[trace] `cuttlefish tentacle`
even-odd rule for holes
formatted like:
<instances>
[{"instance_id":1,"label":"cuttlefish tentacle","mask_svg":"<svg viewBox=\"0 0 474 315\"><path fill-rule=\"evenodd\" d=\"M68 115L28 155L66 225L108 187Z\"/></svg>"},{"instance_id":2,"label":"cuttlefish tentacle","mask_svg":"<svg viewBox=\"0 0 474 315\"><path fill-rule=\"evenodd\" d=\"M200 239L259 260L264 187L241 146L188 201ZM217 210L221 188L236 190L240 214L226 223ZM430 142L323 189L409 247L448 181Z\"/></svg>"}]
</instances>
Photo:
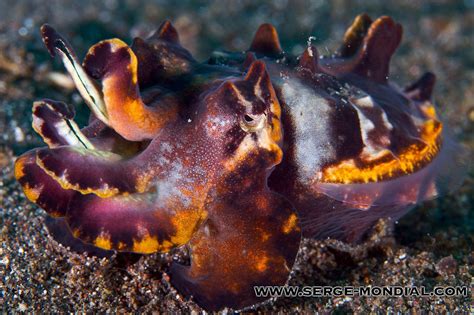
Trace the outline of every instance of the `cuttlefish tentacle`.
<instances>
[{"instance_id":1,"label":"cuttlefish tentacle","mask_svg":"<svg viewBox=\"0 0 474 315\"><path fill-rule=\"evenodd\" d=\"M34 149L24 154L15 161L15 176L22 186L26 196L30 201L34 202L44 209L53 217L61 217L66 215L70 202L78 192L71 190L65 189L53 178L48 175L36 162L36 156L38 149ZM83 134L77 125L73 120L75 112L73 107L61 102L49 100L44 100L33 103L33 128L43 139L50 149L62 146L72 146L87 149L93 149L94 147L87 137Z\"/></svg>"},{"instance_id":2,"label":"cuttlefish tentacle","mask_svg":"<svg viewBox=\"0 0 474 315\"><path fill-rule=\"evenodd\" d=\"M74 121L74 108L64 103L50 100L44 100L33 103L33 128L43 139L49 148L34 149L22 155L15 163L15 175L23 187L26 195L31 201L35 202L47 211L51 216L64 216L72 199L80 192L85 193L87 189L81 189L81 186L72 184L67 181L67 170L75 169L73 161L66 160L57 163L65 166L64 173L59 176L51 176L51 171L43 166L37 155L42 156L43 152L56 152L51 150L81 152L89 152L91 157L100 155L101 150L113 148L121 141L119 136L112 132L105 133L101 125L99 129L103 131L93 137L87 137ZM96 193L104 195L113 189L97 189ZM119 158L117 154L106 152L106 154ZM87 174L80 169L80 174ZM87 192L94 193L93 188ZM88 163L87 159L83 163Z\"/></svg>"},{"instance_id":3,"label":"cuttlefish tentacle","mask_svg":"<svg viewBox=\"0 0 474 315\"><path fill-rule=\"evenodd\" d=\"M108 197L119 194L133 193L138 191L136 188L137 179L132 171L133 165L130 164L119 155L108 151L91 150L83 147L75 146L63 146L51 149L45 148L37 150L36 155L36 162L47 174L53 178L65 189L72 189L80 192L86 194L92 193L102 197ZM88 172L83 171L88 168ZM95 176L90 176L91 172Z\"/></svg>"},{"instance_id":4,"label":"cuttlefish tentacle","mask_svg":"<svg viewBox=\"0 0 474 315\"><path fill-rule=\"evenodd\" d=\"M172 121L177 115L178 109L176 102L163 102L155 106L149 106L142 100L138 83L138 62L137 57L130 47L119 39L105 40L91 47L82 65L79 62L75 53L69 43L49 25L45 24L41 29L44 42L52 56L58 54L76 85L79 92L95 116L126 139L132 141L152 140L165 123ZM96 83L94 79L101 80L102 88Z\"/></svg>"},{"instance_id":5,"label":"cuttlefish tentacle","mask_svg":"<svg viewBox=\"0 0 474 315\"><path fill-rule=\"evenodd\" d=\"M35 203L46 211L50 215L54 217L60 217L65 216L70 202L77 192L73 190L64 190L59 183L44 172L36 163L36 149L25 153L15 161L15 176L21 185L26 197L31 201Z\"/></svg>"},{"instance_id":6,"label":"cuttlefish tentacle","mask_svg":"<svg viewBox=\"0 0 474 315\"><path fill-rule=\"evenodd\" d=\"M201 206L202 202L182 194L191 191L193 187L188 188L180 186L179 182L171 189L167 183L157 183L155 191L103 198L93 193L85 195L73 189L64 189L56 178L51 176L38 166L36 159L36 149L19 157L15 164L15 176L22 186L27 198L44 209L53 217L65 217L73 236L103 249L142 253L149 253L161 251L167 251L174 247L187 243L199 225L206 215ZM107 193L105 189L100 193Z\"/></svg>"}]
</instances>

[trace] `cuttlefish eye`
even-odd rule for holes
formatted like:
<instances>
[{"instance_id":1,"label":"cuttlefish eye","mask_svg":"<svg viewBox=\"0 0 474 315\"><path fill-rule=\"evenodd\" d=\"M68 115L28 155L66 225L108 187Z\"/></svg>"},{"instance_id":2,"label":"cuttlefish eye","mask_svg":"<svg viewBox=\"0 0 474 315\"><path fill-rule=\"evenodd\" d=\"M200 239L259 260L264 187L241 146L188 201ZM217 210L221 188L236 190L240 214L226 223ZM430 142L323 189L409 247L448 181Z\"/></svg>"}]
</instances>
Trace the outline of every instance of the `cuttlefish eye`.
<instances>
[{"instance_id":1,"label":"cuttlefish eye","mask_svg":"<svg viewBox=\"0 0 474 315\"><path fill-rule=\"evenodd\" d=\"M241 128L246 132L255 132L263 128L265 124L266 119L266 115L265 114L261 114L257 115L247 113L242 116L240 124Z\"/></svg>"}]
</instances>

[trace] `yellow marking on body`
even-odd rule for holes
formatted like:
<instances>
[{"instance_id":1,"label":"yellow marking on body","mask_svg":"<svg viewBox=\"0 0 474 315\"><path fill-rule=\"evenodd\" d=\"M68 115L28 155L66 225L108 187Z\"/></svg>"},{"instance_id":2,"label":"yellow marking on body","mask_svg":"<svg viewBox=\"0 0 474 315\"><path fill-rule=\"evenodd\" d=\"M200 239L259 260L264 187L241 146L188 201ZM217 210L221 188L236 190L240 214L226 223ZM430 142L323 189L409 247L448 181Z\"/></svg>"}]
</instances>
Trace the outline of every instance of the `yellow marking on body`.
<instances>
[{"instance_id":1,"label":"yellow marking on body","mask_svg":"<svg viewBox=\"0 0 474 315\"><path fill-rule=\"evenodd\" d=\"M427 120L421 128L420 139L424 144L413 144L400 153L396 158L387 153L392 159L373 165L360 167L356 166L353 160L346 160L341 162L337 165L329 167L323 170L322 182L329 183L342 183L346 184L353 183L362 183L375 182L380 180L389 179L395 174L401 172L407 174L415 171L420 167L431 161L439 151L441 140L442 124L436 120Z\"/></svg>"},{"instance_id":2,"label":"yellow marking on body","mask_svg":"<svg viewBox=\"0 0 474 315\"><path fill-rule=\"evenodd\" d=\"M426 116L432 119L436 120L437 117L435 108L432 104L428 102L428 103L426 106L424 102L424 104L420 106L421 109Z\"/></svg>"},{"instance_id":3,"label":"yellow marking on body","mask_svg":"<svg viewBox=\"0 0 474 315\"><path fill-rule=\"evenodd\" d=\"M23 187L24 193L25 195L28 199L29 200L35 203L39 197L41 193L41 188L34 187L30 187L29 184L25 184Z\"/></svg>"},{"instance_id":4,"label":"yellow marking on body","mask_svg":"<svg viewBox=\"0 0 474 315\"><path fill-rule=\"evenodd\" d=\"M262 241L266 241L270 239L271 235L272 234L264 231L261 234L261 239Z\"/></svg>"},{"instance_id":5,"label":"yellow marking on body","mask_svg":"<svg viewBox=\"0 0 474 315\"><path fill-rule=\"evenodd\" d=\"M257 227L255 231L255 234L260 236L260 240L265 241L269 240L272 235L272 234L268 232L268 231L261 227Z\"/></svg>"},{"instance_id":6,"label":"yellow marking on body","mask_svg":"<svg viewBox=\"0 0 474 315\"><path fill-rule=\"evenodd\" d=\"M85 195L88 194L94 194L102 198L108 198L119 194L120 193L119 189L115 188L111 188L106 184L98 189L94 189L89 187L84 189L85 188L80 188L80 184L72 184L68 182L65 176L58 177L54 172L47 169L42 161L37 156L36 162L38 166L54 180L65 190L73 190ZM128 195L128 193L123 193L124 196Z\"/></svg>"},{"instance_id":7,"label":"yellow marking on body","mask_svg":"<svg viewBox=\"0 0 474 315\"><path fill-rule=\"evenodd\" d=\"M147 191L148 188L151 180L155 175L153 172L148 172L138 176L136 181L135 188L138 193L143 193L143 192Z\"/></svg>"},{"instance_id":8,"label":"yellow marking on body","mask_svg":"<svg viewBox=\"0 0 474 315\"><path fill-rule=\"evenodd\" d=\"M20 157L15 161L14 170L14 175L17 180L25 176L24 167L26 157Z\"/></svg>"},{"instance_id":9,"label":"yellow marking on body","mask_svg":"<svg viewBox=\"0 0 474 315\"><path fill-rule=\"evenodd\" d=\"M282 230L284 234L288 234L293 231L299 228L297 224L298 221L297 216L295 213L292 213L284 223L283 222Z\"/></svg>"},{"instance_id":10,"label":"yellow marking on body","mask_svg":"<svg viewBox=\"0 0 474 315\"><path fill-rule=\"evenodd\" d=\"M133 251L137 253L148 254L154 253L156 252L160 249L160 245L156 236L151 237L148 233L140 240L133 240Z\"/></svg>"},{"instance_id":11,"label":"yellow marking on body","mask_svg":"<svg viewBox=\"0 0 474 315\"><path fill-rule=\"evenodd\" d=\"M175 215L171 219L172 223L175 228L176 234L171 236L170 240L173 245L178 246L186 244L191 238L194 234L202 221L207 217L207 212L201 211L192 210L190 211L180 211Z\"/></svg>"},{"instance_id":12,"label":"yellow marking on body","mask_svg":"<svg viewBox=\"0 0 474 315\"><path fill-rule=\"evenodd\" d=\"M112 249L112 245L110 237L110 235L103 233L102 233L93 241L94 245L98 247L103 249L108 250Z\"/></svg>"},{"instance_id":13,"label":"yellow marking on body","mask_svg":"<svg viewBox=\"0 0 474 315\"><path fill-rule=\"evenodd\" d=\"M280 143L283 134L281 128L281 106L275 93L273 88L269 82L269 85L268 90L270 91L271 95L271 101L270 110L274 117L272 117L272 129L270 133L271 139L276 143Z\"/></svg>"},{"instance_id":14,"label":"yellow marking on body","mask_svg":"<svg viewBox=\"0 0 474 315\"><path fill-rule=\"evenodd\" d=\"M138 80L138 73L137 75L138 67L138 63L136 55L133 52L129 47L127 47L130 57L130 61L129 70L132 75L132 82L135 86L137 84Z\"/></svg>"},{"instance_id":15,"label":"yellow marking on body","mask_svg":"<svg viewBox=\"0 0 474 315\"><path fill-rule=\"evenodd\" d=\"M134 72L127 69L131 76L129 84L123 82L123 75L129 75L123 72L115 73L103 80L103 90L105 103L110 116L109 118L114 129L118 130L120 134L129 140L137 141L147 138L152 138L163 125L165 123L175 118L177 114L177 110L175 107L155 109L145 105L140 97Z\"/></svg>"},{"instance_id":16,"label":"yellow marking on body","mask_svg":"<svg viewBox=\"0 0 474 315\"><path fill-rule=\"evenodd\" d=\"M273 127L270 133L271 137L275 143L279 143L282 139L282 133L283 135L281 128L281 123L279 119L273 118L272 121Z\"/></svg>"},{"instance_id":17,"label":"yellow marking on body","mask_svg":"<svg viewBox=\"0 0 474 315\"><path fill-rule=\"evenodd\" d=\"M257 132L258 136L258 143L261 148L265 148L266 150L275 154L274 159L272 162L274 166L275 165L280 163L283 157L283 152L279 144L281 139L281 131L278 126L276 127L278 130L271 129L269 125L267 127ZM278 123L279 126L279 120Z\"/></svg>"},{"instance_id":18,"label":"yellow marking on body","mask_svg":"<svg viewBox=\"0 0 474 315\"><path fill-rule=\"evenodd\" d=\"M173 243L167 240L164 240L161 245L161 250L162 252L166 252L170 250L174 247L175 247Z\"/></svg>"},{"instance_id":19,"label":"yellow marking on body","mask_svg":"<svg viewBox=\"0 0 474 315\"><path fill-rule=\"evenodd\" d=\"M252 139L251 140L251 135L246 135L234 153L231 158L230 158L224 162L224 165L228 172L229 171L233 171L239 166L241 162L245 161L248 155L251 150L255 145Z\"/></svg>"},{"instance_id":20,"label":"yellow marking on body","mask_svg":"<svg viewBox=\"0 0 474 315\"><path fill-rule=\"evenodd\" d=\"M129 140L137 141L147 138L152 138L164 123L174 118L177 114L177 108L170 108L157 110L147 107L143 102L140 96L138 86L138 61L136 56L129 46L119 39L112 39L107 41L112 46L112 54L119 49L126 49L129 56L128 63L122 67L113 69L106 76L102 82L104 98L107 111L110 115L109 119L113 128L123 136Z\"/></svg>"},{"instance_id":21,"label":"yellow marking on body","mask_svg":"<svg viewBox=\"0 0 474 315\"><path fill-rule=\"evenodd\" d=\"M263 256L258 257L255 266L256 270L260 272L264 272L268 267L269 258L265 255L261 255Z\"/></svg>"},{"instance_id":22,"label":"yellow marking on body","mask_svg":"<svg viewBox=\"0 0 474 315\"><path fill-rule=\"evenodd\" d=\"M72 231L72 235L76 238L79 238L81 233L80 234L80 229L77 228Z\"/></svg>"},{"instance_id":23,"label":"yellow marking on body","mask_svg":"<svg viewBox=\"0 0 474 315\"><path fill-rule=\"evenodd\" d=\"M117 249L120 250L124 250L126 247L127 246L126 243L120 241L119 243L118 241Z\"/></svg>"}]
</instances>

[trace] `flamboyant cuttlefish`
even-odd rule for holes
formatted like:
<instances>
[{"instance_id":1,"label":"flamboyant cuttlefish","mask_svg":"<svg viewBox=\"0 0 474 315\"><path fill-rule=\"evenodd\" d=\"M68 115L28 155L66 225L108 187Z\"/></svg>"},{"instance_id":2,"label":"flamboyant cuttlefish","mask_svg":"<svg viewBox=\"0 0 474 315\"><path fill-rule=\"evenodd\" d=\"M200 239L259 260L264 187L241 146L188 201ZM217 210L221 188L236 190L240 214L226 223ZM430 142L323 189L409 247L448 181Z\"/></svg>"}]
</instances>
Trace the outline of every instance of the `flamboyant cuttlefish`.
<instances>
[{"instance_id":1,"label":"flamboyant cuttlefish","mask_svg":"<svg viewBox=\"0 0 474 315\"><path fill-rule=\"evenodd\" d=\"M69 44L50 26L44 25L40 31L51 55L59 55L91 111L90 123L81 130L74 121L74 108L63 103L46 99L33 104L33 126L48 146L27 152L17 159L14 172L27 197L54 217L63 217L75 238L103 249L141 253L165 252L177 246L187 245L190 252L190 265L173 262L169 271L171 282L178 290L209 311L228 307L240 309L263 301L254 294L255 285L285 285L303 236L321 238L330 237L353 242L358 242L379 218L397 219L416 203L447 191L458 183L460 152L448 138L430 100L435 78L430 72L403 90L388 81L390 58L401 41L402 27L386 16L373 21L365 14L357 17L347 31L340 49L331 57L320 57L315 47L310 46L297 58L282 51L275 27L264 23L258 30L248 51L241 53L217 52L207 62L199 63L180 44L177 32L169 22L164 22L155 34L145 40L137 37L130 46L118 39L104 40L92 47L81 65Z\"/></svg>"}]
</instances>

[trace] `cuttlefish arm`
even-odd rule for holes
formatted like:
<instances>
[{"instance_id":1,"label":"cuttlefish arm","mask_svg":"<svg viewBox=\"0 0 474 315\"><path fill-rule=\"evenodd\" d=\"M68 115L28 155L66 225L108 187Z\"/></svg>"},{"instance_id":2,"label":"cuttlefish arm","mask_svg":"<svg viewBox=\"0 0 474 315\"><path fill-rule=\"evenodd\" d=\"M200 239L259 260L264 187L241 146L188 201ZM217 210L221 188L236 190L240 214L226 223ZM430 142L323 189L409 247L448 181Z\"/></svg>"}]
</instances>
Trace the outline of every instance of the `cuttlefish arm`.
<instances>
[{"instance_id":1,"label":"cuttlefish arm","mask_svg":"<svg viewBox=\"0 0 474 315\"><path fill-rule=\"evenodd\" d=\"M126 173L131 173L132 165L119 160L112 162L114 158L101 158L101 154L109 154L118 159L119 155L95 149L90 141L105 140L99 136L95 138L87 138L73 122L74 110L64 103L47 100L35 103L33 114L33 126L48 144L49 148L35 149L24 154L15 161L15 176L22 186L27 198L47 211L54 218L65 218L72 237L106 250L112 249L125 252L148 253L169 250L174 247L187 243L205 216L200 203L182 194L197 188L183 177L183 181L167 182L163 179L157 181L152 189L144 193L129 193L124 190L120 191L122 195L117 197L115 192L108 196L109 192L118 188L105 184L100 188L95 188L87 182L88 178L102 181L101 177L110 172L109 180L120 177L127 179ZM55 157L60 156L55 162L64 167L64 173L59 177L52 174L43 167L39 157ZM74 186L68 180L70 175L79 181ZM72 153L74 157L61 161L61 152L65 158ZM177 178L176 169L173 175Z\"/></svg>"},{"instance_id":2,"label":"cuttlefish arm","mask_svg":"<svg viewBox=\"0 0 474 315\"><path fill-rule=\"evenodd\" d=\"M18 158L15 165L15 176L22 186L27 198L41 207L54 217L65 217L73 236L103 249L143 253L149 253L161 251L167 251L174 247L187 243L205 216L205 212L199 207L200 203L183 195L182 191L186 192L192 190L192 187L180 186L180 183L175 183L176 187L171 191L168 183L157 183L154 191L143 193L134 193L101 198L96 194L85 194L73 189L64 189L56 179L48 174L36 163L36 151L30 151ZM83 173L91 174L83 169Z\"/></svg>"},{"instance_id":3,"label":"cuttlefish arm","mask_svg":"<svg viewBox=\"0 0 474 315\"><path fill-rule=\"evenodd\" d=\"M153 139L165 123L172 121L177 117L178 110L176 102L164 101L149 107L142 99L138 82L138 61L137 57L130 47L119 39L104 40L91 47L81 66L76 55L69 43L49 25L45 24L41 29L44 42L52 56L59 55L65 67L71 76L79 92L95 116L127 140L138 141ZM101 85L94 81L99 80Z\"/></svg>"},{"instance_id":4,"label":"cuttlefish arm","mask_svg":"<svg viewBox=\"0 0 474 315\"><path fill-rule=\"evenodd\" d=\"M157 193L146 193L144 194L132 194L128 196L117 196L109 198L101 198L94 195L87 195L77 199L70 206L66 216L66 220L74 236L84 242L92 244L103 249L147 254L157 252L166 252L175 247L186 244L195 232L205 216L201 209L192 207L183 207L177 197L170 196L166 201L160 200Z\"/></svg>"},{"instance_id":5,"label":"cuttlefish arm","mask_svg":"<svg viewBox=\"0 0 474 315\"><path fill-rule=\"evenodd\" d=\"M167 251L174 247L187 243L205 216L205 212L194 204L186 202L187 207L183 206L183 200L178 188L176 194L167 193L164 197L162 190L169 190L168 186L157 184L156 191L141 194L135 193L124 196L118 196L102 198L94 194L84 195L74 189L65 189L52 177L45 172L37 165L35 151L30 151L18 158L15 164L15 176L20 183L28 199L47 211L52 217L64 217L74 237L103 249L142 253L149 253L161 251Z\"/></svg>"},{"instance_id":6,"label":"cuttlefish arm","mask_svg":"<svg viewBox=\"0 0 474 315\"><path fill-rule=\"evenodd\" d=\"M55 180L51 177L40 167L36 164L36 155L38 148L25 153L15 161L15 176L22 186L24 192L28 199L47 211L51 216L56 217L65 216L70 202L78 192L71 190L65 189ZM54 148L62 146L68 146L79 147L85 149L94 149L93 144L89 140L82 132L73 120L75 113L73 107L61 102L50 100L42 100L34 103L33 108L33 128L42 138L49 148Z\"/></svg>"},{"instance_id":7,"label":"cuttlefish arm","mask_svg":"<svg viewBox=\"0 0 474 315\"><path fill-rule=\"evenodd\" d=\"M105 106L107 110L110 126L127 140L134 141L139 141L147 139L153 139L166 123L174 121L179 113L175 102L160 102L154 106L149 106L143 102L138 84L138 61L136 55L128 45L118 39L112 39L99 42L90 49L83 63L84 67L93 78L101 81Z\"/></svg>"},{"instance_id":8,"label":"cuttlefish arm","mask_svg":"<svg viewBox=\"0 0 474 315\"><path fill-rule=\"evenodd\" d=\"M145 191L148 183L142 180L145 172L138 171L139 167L136 163L130 162L120 154L108 151L117 147L127 147L119 151L122 153L127 150L136 151L140 143L128 142L112 131L103 130L94 137L88 138L74 121L74 111L73 107L61 102L49 100L44 100L33 103L33 128L43 139L48 144L48 148L41 148L28 152L28 158L22 159L17 163L23 163L27 169L35 169L39 167L42 171L37 170L32 171L30 175L34 174L45 173L55 181L65 190L74 190L84 194L92 193L102 197L108 197L119 194L126 194ZM34 183L34 178L29 178L29 187L41 187Z\"/></svg>"},{"instance_id":9,"label":"cuttlefish arm","mask_svg":"<svg viewBox=\"0 0 474 315\"><path fill-rule=\"evenodd\" d=\"M99 86L84 70L70 44L53 28L49 24L44 24L41 28L41 33L43 41L52 57L58 54L66 69L71 76L80 94L96 117L102 121L107 125L109 125L108 115L106 107L104 103L103 96Z\"/></svg>"}]
</instances>

